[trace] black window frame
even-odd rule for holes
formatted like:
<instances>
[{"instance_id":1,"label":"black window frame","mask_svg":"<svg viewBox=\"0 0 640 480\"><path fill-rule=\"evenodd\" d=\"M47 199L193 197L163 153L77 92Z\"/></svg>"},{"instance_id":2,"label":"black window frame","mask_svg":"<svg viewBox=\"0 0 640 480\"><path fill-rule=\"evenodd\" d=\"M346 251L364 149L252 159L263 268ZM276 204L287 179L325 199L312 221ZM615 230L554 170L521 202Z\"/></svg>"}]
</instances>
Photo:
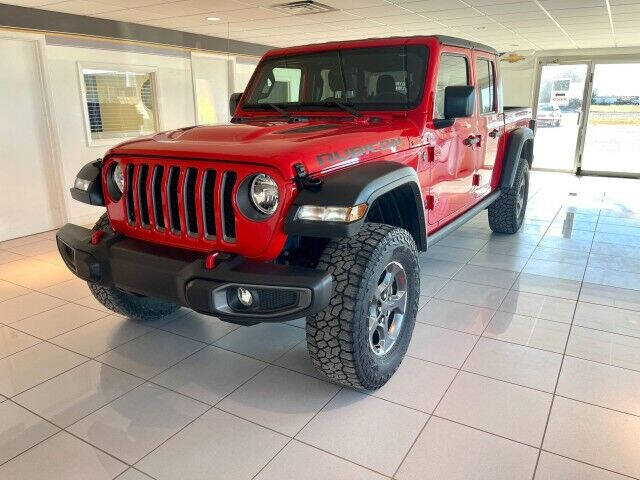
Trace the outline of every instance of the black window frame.
<instances>
[{"instance_id":1,"label":"black window frame","mask_svg":"<svg viewBox=\"0 0 640 480\"><path fill-rule=\"evenodd\" d=\"M478 55L475 60L476 87L478 103L478 113L481 115L490 115L498 113L496 80L496 68L493 60ZM489 69L489 74L491 89L491 110L487 111L488 112L483 111L483 106L481 92L478 83L478 68L479 62L487 62Z\"/></svg>"},{"instance_id":2,"label":"black window frame","mask_svg":"<svg viewBox=\"0 0 640 480\"><path fill-rule=\"evenodd\" d=\"M260 69L263 63L289 58L305 57L313 54L326 55L336 51L338 58L346 52L369 50L378 53L382 50L401 49L417 48L422 49L424 70L420 70L422 74L420 84L416 87L417 95L414 101L410 102L350 102L347 98L343 103L363 111L412 111L421 105L424 99L428 73L430 64L431 49L428 45L420 43L413 43L384 46L386 47L374 47L370 46L345 49L325 50L314 52L308 52L292 55L285 55L270 57L262 61L258 65L250 83L247 87L247 95L243 96L243 102L240 106L241 110L256 111L269 111L268 104L246 103L253 94L254 89L258 87L258 82L260 78ZM332 110L340 109L329 104L322 105L318 102L292 102L290 103L278 103L272 104L289 111L328 111L327 106Z\"/></svg>"}]
</instances>

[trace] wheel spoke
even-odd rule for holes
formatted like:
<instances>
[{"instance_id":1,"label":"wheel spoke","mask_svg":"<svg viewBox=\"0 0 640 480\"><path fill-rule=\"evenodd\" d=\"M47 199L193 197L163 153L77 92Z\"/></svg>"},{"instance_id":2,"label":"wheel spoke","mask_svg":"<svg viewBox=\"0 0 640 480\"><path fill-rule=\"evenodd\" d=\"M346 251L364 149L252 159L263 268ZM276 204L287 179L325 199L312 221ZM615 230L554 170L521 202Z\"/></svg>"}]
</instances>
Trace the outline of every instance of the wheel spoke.
<instances>
[{"instance_id":1,"label":"wheel spoke","mask_svg":"<svg viewBox=\"0 0 640 480\"><path fill-rule=\"evenodd\" d=\"M397 294L390 296L386 306L387 306L388 311L395 312L404 313L406 305L406 291L399 291Z\"/></svg>"},{"instance_id":2,"label":"wheel spoke","mask_svg":"<svg viewBox=\"0 0 640 480\"><path fill-rule=\"evenodd\" d=\"M372 332L376 330L378 323L378 316L375 311L375 306L372 306L369 313L368 318L368 328L370 336L372 335Z\"/></svg>"},{"instance_id":3,"label":"wheel spoke","mask_svg":"<svg viewBox=\"0 0 640 480\"><path fill-rule=\"evenodd\" d=\"M392 288L394 277L391 272L386 271L382 280L377 287L375 296L379 299L382 299L388 290Z\"/></svg>"},{"instance_id":4,"label":"wheel spoke","mask_svg":"<svg viewBox=\"0 0 640 480\"><path fill-rule=\"evenodd\" d=\"M407 302L407 275L401 264L393 260L385 268L380 275L378 284L375 288L368 312L368 332L370 348L378 356L387 354L392 348L400 334Z\"/></svg>"}]
</instances>

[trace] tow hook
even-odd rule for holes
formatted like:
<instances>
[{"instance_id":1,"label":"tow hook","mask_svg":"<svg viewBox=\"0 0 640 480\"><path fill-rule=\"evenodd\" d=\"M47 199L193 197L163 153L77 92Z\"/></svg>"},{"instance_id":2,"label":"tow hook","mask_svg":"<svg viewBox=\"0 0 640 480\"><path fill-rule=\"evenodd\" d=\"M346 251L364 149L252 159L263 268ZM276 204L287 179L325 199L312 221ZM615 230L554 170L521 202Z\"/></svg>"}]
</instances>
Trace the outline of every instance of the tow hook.
<instances>
[{"instance_id":1,"label":"tow hook","mask_svg":"<svg viewBox=\"0 0 640 480\"><path fill-rule=\"evenodd\" d=\"M105 233L105 231L103 230L97 230L92 233L90 241L91 245L97 245L100 241Z\"/></svg>"},{"instance_id":2,"label":"tow hook","mask_svg":"<svg viewBox=\"0 0 640 480\"><path fill-rule=\"evenodd\" d=\"M322 185L322 180L311 177L307 174L306 170L303 164L297 162L294 166L296 173L295 180L301 190L306 189L312 191L319 191Z\"/></svg>"},{"instance_id":3,"label":"tow hook","mask_svg":"<svg viewBox=\"0 0 640 480\"><path fill-rule=\"evenodd\" d=\"M205 267L207 270L211 270L215 268L216 264L216 260L219 254L218 252L213 252L209 254L208 254L205 259Z\"/></svg>"}]
</instances>

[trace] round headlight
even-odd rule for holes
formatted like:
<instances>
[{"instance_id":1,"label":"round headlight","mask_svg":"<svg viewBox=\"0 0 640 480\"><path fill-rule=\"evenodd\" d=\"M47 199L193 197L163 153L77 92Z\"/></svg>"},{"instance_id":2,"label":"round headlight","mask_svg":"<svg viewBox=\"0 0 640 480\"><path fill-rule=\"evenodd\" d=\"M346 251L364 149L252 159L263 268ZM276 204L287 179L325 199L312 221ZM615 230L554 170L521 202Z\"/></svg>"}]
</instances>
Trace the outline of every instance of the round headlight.
<instances>
[{"instance_id":1,"label":"round headlight","mask_svg":"<svg viewBox=\"0 0 640 480\"><path fill-rule=\"evenodd\" d=\"M255 176L251 182L249 190L252 203L258 211L266 215L272 215L277 209L279 202L279 192L276 182L269 176L265 174L259 174Z\"/></svg>"},{"instance_id":2,"label":"round headlight","mask_svg":"<svg viewBox=\"0 0 640 480\"><path fill-rule=\"evenodd\" d=\"M122 193L124 189L124 174L121 166L120 163L117 163L113 170L113 181L120 193Z\"/></svg>"}]
</instances>

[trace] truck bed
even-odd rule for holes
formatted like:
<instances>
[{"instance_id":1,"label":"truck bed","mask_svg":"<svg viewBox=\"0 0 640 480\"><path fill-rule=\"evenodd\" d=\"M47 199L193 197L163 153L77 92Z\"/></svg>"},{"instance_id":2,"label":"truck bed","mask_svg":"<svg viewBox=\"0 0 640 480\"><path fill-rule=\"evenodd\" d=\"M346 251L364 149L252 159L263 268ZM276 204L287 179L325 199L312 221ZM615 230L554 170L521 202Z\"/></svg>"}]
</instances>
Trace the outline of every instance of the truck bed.
<instances>
[{"instance_id":1,"label":"truck bed","mask_svg":"<svg viewBox=\"0 0 640 480\"><path fill-rule=\"evenodd\" d=\"M532 119L532 110L530 107L510 106L504 106L503 110L505 130L507 132L519 127L528 127L531 119Z\"/></svg>"}]
</instances>

